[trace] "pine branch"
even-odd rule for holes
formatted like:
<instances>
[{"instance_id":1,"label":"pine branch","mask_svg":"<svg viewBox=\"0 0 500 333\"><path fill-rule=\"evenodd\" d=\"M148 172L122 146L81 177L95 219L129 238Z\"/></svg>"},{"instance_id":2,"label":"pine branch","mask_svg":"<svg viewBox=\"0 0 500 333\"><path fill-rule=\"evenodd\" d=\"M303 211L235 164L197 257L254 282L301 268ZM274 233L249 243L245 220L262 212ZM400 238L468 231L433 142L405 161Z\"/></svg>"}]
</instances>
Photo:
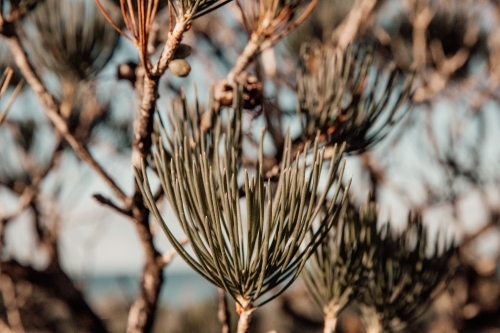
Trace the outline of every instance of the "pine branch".
<instances>
[{"instance_id":1,"label":"pine branch","mask_svg":"<svg viewBox=\"0 0 500 333\"><path fill-rule=\"evenodd\" d=\"M241 216L240 193L237 181L241 151L241 104L236 103L227 116L217 115L215 128L204 131L198 109L190 110L185 100L181 100L170 114L171 135L158 123L158 133L154 135L155 152L153 156L154 166L165 192L194 252L194 256L184 249L170 231L170 227L164 222L154 200L145 167L136 171L136 178L147 204L180 256L197 272L209 281L229 293L238 304L241 330L246 330L251 311L280 295L298 276L306 261L341 215L342 204L336 205L338 199L345 203L345 198L340 199L340 185L332 186L342 178L340 163L341 150L337 150L327 159L316 141L312 147L306 144L303 155L292 163L291 142L288 135L280 177L275 190L264 180L261 167L257 168L255 177L251 177L245 172L244 189L246 205L246 220ZM322 189L318 189L324 163L328 163L329 167ZM226 134L221 138L222 119L227 119ZM261 140L259 157L262 162L263 149ZM321 213L323 204L327 206L326 213ZM308 157L312 158L311 165L305 163ZM329 196L330 189L334 189L333 197Z\"/></svg>"},{"instance_id":2,"label":"pine branch","mask_svg":"<svg viewBox=\"0 0 500 333\"><path fill-rule=\"evenodd\" d=\"M347 206L347 210L338 224L333 227L318 249L311 257L302 275L311 297L323 312L324 318L324 333L334 333L339 314L357 295L357 292L364 283L372 264L372 258L376 252L375 243L378 236L377 229L377 210L375 204L369 202L357 210L350 202Z\"/></svg>"}]
</instances>

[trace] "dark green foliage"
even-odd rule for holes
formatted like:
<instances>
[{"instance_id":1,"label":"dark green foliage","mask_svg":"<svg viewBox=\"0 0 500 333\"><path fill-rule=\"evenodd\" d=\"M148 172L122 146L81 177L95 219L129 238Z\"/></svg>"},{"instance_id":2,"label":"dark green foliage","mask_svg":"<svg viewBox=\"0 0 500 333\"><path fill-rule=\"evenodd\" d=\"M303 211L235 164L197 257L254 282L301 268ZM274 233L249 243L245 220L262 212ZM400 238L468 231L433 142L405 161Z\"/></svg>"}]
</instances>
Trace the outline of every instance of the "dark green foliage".
<instances>
[{"instance_id":1,"label":"dark green foliage","mask_svg":"<svg viewBox=\"0 0 500 333\"><path fill-rule=\"evenodd\" d=\"M394 234L389 224L383 227L382 236L376 241L375 246L376 251L373 257L373 265L363 289L363 302L375 310L377 318L384 332L396 331L416 319L427 310L439 290L453 274L454 269L450 262L456 251L455 243L440 239L439 234L433 244L429 244L427 229L423 224L421 216L409 216L407 228L400 234Z\"/></svg>"},{"instance_id":2,"label":"dark green foliage","mask_svg":"<svg viewBox=\"0 0 500 333\"><path fill-rule=\"evenodd\" d=\"M305 44L301 53L301 59L297 77L297 91L299 102L299 115L301 116L304 138L314 137L319 130L329 144L346 142L346 152L361 152L371 147L383 139L395 123L403 117L409 107L409 103L412 75L404 76L392 63L381 69L375 60L369 47L357 46L349 46L346 50L336 49L326 46L311 44Z\"/></svg>"}]
</instances>

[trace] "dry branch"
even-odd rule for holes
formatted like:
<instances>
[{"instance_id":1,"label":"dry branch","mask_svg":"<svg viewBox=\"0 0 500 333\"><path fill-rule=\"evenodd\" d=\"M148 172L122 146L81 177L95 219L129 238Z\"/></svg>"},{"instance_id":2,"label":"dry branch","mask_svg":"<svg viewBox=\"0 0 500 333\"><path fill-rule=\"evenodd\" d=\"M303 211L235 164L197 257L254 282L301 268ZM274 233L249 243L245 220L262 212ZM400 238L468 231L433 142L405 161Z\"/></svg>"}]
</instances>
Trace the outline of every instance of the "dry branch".
<instances>
[{"instance_id":1,"label":"dry branch","mask_svg":"<svg viewBox=\"0 0 500 333\"><path fill-rule=\"evenodd\" d=\"M19 41L19 37L13 31L7 38L7 42L14 57L16 64L20 70L37 97L45 108L46 113L56 129L65 139L70 145L78 157L89 165L104 181L113 191L116 196L124 202L127 202L127 197L115 182L96 160L92 156L86 146L75 138L70 131L66 122L60 113L60 106L56 99L48 92L34 68L28 59L26 54Z\"/></svg>"}]
</instances>

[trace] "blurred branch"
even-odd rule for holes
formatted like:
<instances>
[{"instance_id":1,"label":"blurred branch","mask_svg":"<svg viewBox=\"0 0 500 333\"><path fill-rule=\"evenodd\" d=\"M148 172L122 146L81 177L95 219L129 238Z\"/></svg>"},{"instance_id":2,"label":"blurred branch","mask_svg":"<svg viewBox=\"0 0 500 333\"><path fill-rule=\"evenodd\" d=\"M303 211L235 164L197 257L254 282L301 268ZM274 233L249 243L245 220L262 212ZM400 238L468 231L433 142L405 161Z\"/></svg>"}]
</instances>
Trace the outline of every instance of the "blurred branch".
<instances>
[{"instance_id":1,"label":"blurred branch","mask_svg":"<svg viewBox=\"0 0 500 333\"><path fill-rule=\"evenodd\" d=\"M427 39L426 32L432 20L436 13L436 8L432 7L429 0L411 0L404 3L406 6L408 16L413 28L413 62L417 70L421 70L426 66L427 62L426 58L427 54Z\"/></svg>"},{"instance_id":2,"label":"blurred branch","mask_svg":"<svg viewBox=\"0 0 500 333\"><path fill-rule=\"evenodd\" d=\"M87 147L75 138L71 133L66 122L60 113L60 106L54 97L47 90L32 65L29 61L25 52L20 43L17 35L13 30L11 35L6 35L8 43L17 65L27 81L40 101L45 107L46 114L52 122L57 131L61 134L70 145L78 157L85 162L100 175L106 184L112 189L116 196L124 202L128 202L127 196L118 186L115 182L95 159L91 155Z\"/></svg>"},{"instance_id":3,"label":"blurred branch","mask_svg":"<svg viewBox=\"0 0 500 333\"><path fill-rule=\"evenodd\" d=\"M100 203L106 206L108 206L120 213L126 216L132 216L131 210L129 209L124 209L118 206L111 200L107 198L100 194L95 194L94 193L93 198Z\"/></svg>"},{"instance_id":4,"label":"blurred branch","mask_svg":"<svg viewBox=\"0 0 500 333\"><path fill-rule=\"evenodd\" d=\"M34 175L29 179L31 179L30 184L23 189L23 191L19 197L18 203L18 207L9 216L0 216L0 223L4 224L18 216L19 214L35 200L38 189L41 183L52 169L56 163L60 156L62 152L62 139L59 137L56 147L49 162L46 167L40 170ZM0 232L0 238L3 238L3 232Z\"/></svg>"},{"instance_id":5,"label":"blurred branch","mask_svg":"<svg viewBox=\"0 0 500 333\"><path fill-rule=\"evenodd\" d=\"M0 332L5 333L16 333L7 325L3 319L0 319Z\"/></svg>"},{"instance_id":6,"label":"blurred branch","mask_svg":"<svg viewBox=\"0 0 500 333\"><path fill-rule=\"evenodd\" d=\"M21 90L24 84L24 80L21 80L17 85L10 97L9 100L4 108L4 110L0 112L0 125L6 119L7 113L17 96ZM13 73L13 71L9 66L4 72L3 76L0 80L2 83L0 89L0 99L4 95L10 83Z\"/></svg>"},{"instance_id":7,"label":"blurred branch","mask_svg":"<svg viewBox=\"0 0 500 333\"><path fill-rule=\"evenodd\" d=\"M333 32L332 37L333 44L341 49L345 49L348 45L352 43L357 36L372 22L374 14L374 9L377 3L377 0L355 0L354 4L346 18L342 22Z\"/></svg>"},{"instance_id":8,"label":"blurred branch","mask_svg":"<svg viewBox=\"0 0 500 333\"><path fill-rule=\"evenodd\" d=\"M19 333L24 333L25 331L21 319L16 293L12 279L8 276L3 274L0 277L0 292L2 297L3 303L6 309L7 321L9 325L12 332Z\"/></svg>"},{"instance_id":9,"label":"blurred branch","mask_svg":"<svg viewBox=\"0 0 500 333\"><path fill-rule=\"evenodd\" d=\"M297 322L304 326L309 327L315 327L319 329L323 326L323 322L313 319L315 318L310 318L304 314L300 311L296 310L293 305L293 299L298 296L296 292L289 295L291 293L284 294L279 298L280 304L280 308L286 315L292 317L294 322ZM305 290L302 291L305 292Z\"/></svg>"},{"instance_id":10,"label":"blurred branch","mask_svg":"<svg viewBox=\"0 0 500 333\"><path fill-rule=\"evenodd\" d=\"M230 318L230 314L228 306L227 298L225 290L221 288L217 288L218 292L218 318L221 325L222 326L221 333L229 333L230 331L230 324L231 322Z\"/></svg>"}]
</instances>

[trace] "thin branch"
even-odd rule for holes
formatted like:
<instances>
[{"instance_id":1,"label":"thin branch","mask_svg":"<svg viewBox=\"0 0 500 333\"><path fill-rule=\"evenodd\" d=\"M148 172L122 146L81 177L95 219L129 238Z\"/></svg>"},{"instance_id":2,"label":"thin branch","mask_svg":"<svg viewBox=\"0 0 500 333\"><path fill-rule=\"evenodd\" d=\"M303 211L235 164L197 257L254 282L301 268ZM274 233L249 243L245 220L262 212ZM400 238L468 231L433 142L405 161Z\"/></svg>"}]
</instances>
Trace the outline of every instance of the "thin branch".
<instances>
[{"instance_id":1,"label":"thin branch","mask_svg":"<svg viewBox=\"0 0 500 333\"><path fill-rule=\"evenodd\" d=\"M112 208L118 212L126 216L132 216L131 210L129 209L124 209L118 206L111 200L107 198L100 194L94 194L93 197L94 199L103 205L108 206Z\"/></svg>"},{"instance_id":2,"label":"thin branch","mask_svg":"<svg viewBox=\"0 0 500 333\"><path fill-rule=\"evenodd\" d=\"M301 14L298 18L283 31L276 35L271 37L266 43L261 46L261 52L268 48L273 46L276 42L284 37L294 30L300 25L301 25L306 18L311 14L316 7L320 0L312 0L307 7Z\"/></svg>"},{"instance_id":3,"label":"thin branch","mask_svg":"<svg viewBox=\"0 0 500 333\"><path fill-rule=\"evenodd\" d=\"M253 58L259 50L261 45L260 38L259 34L257 32L253 32L247 44L242 52L239 56L234 66L231 70L227 76L227 80L230 82L234 81L242 72L248 65Z\"/></svg>"},{"instance_id":4,"label":"thin branch","mask_svg":"<svg viewBox=\"0 0 500 333\"><path fill-rule=\"evenodd\" d=\"M17 85L10 97L3 111L0 112L0 125L6 119L7 113L23 86L25 80L21 80ZM14 72L11 67L7 67L4 72L0 80L2 83L0 87L0 99L5 94L8 88ZM0 10L1 13L1 7Z\"/></svg>"},{"instance_id":5,"label":"thin branch","mask_svg":"<svg viewBox=\"0 0 500 333\"><path fill-rule=\"evenodd\" d=\"M157 77L161 76L166 70L170 62L174 57L175 51L182 40L182 36L189 26L187 22L181 21L176 23L173 30L169 35L164 47L162 51L159 59L152 71L153 74Z\"/></svg>"},{"instance_id":6,"label":"thin branch","mask_svg":"<svg viewBox=\"0 0 500 333\"><path fill-rule=\"evenodd\" d=\"M7 320L12 331L18 333L24 333L25 331L22 323L14 284L12 280L9 276L5 275L0 275L0 290L5 308L6 312Z\"/></svg>"},{"instance_id":7,"label":"thin branch","mask_svg":"<svg viewBox=\"0 0 500 333\"><path fill-rule=\"evenodd\" d=\"M292 19L302 1L299 0L294 3L283 4L273 3L263 4L266 2L261 0L258 4L248 4L249 8L245 8L239 0L237 3L242 15L243 24L247 30L253 28L250 38L245 48L238 58L233 68L227 76L227 80L231 82L235 80L248 65L256 55L271 47L278 41L295 29L312 13L319 0L312 0L296 19ZM245 11L252 11L256 10L255 6L259 6L258 13L253 11L252 16L254 27L251 27L251 24L245 15ZM281 8L279 12L275 12L277 8ZM270 20L269 21L269 17L274 17Z\"/></svg>"},{"instance_id":8,"label":"thin branch","mask_svg":"<svg viewBox=\"0 0 500 333\"><path fill-rule=\"evenodd\" d=\"M70 131L66 122L60 113L60 105L53 96L47 90L35 70L33 66L29 61L25 52L20 43L17 35L14 33L8 36L7 41L17 66L40 101L45 107L46 113L56 129L70 145L78 157L89 165L105 182L113 191L118 198L124 202L128 202L127 196L118 186L115 182L95 159L94 159L85 145L74 137Z\"/></svg>"},{"instance_id":9,"label":"thin branch","mask_svg":"<svg viewBox=\"0 0 500 333\"><path fill-rule=\"evenodd\" d=\"M0 124L4 121L7 115L8 110L10 109L17 96L21 90L24 84L24 80L22 79L17 85L9 99L4 109L0 114Z\"/></svg>"},{"instance_id":10,"label":"thin branch","mask_svg":"<svg viewBox=\"0 0 500 333\"><path fill-rule=\"evenodd\" d=\"M229 333L230 331L230 314L228 306L227 297L225 290L221 288L218 288L218 299L219 297L218 306L218 318L220 323L222 327L221 332L224 333Z\"/></svg>"},{"instance_id":11,"label":"thin branch","mask_svg":"<svg viewBox=\"0 0 500 333\"><path fill-rule=\"evenodd\" d=\"M352 9L342 23L337 27L333 33L332 38L334 45L335 45L342 49L346 48L356 37L360 32L363 26L370 22L370 19L373 15L373 11L377 2L376 0L356 0Z\"/></svg>"},{"instance_id":12,"label":"thin branch","mask_svg":"<svg viewBox=\"0 0 500 333\"><path fill-rule=\"evenodd\" d=\"M6 216L0 217L0 223L4 224L13 219L23 212L26 207L30 206L35 199L39 187L41 183L52 168L61 154L62 148L62 140L59 136L56 148L52 155L51 159L46 167L42 170L41 170L31 178L30 185L25 187L19 198L18 207L11 214ZM4 233L0 232L0 237L2 237Z\"/></svg>"}]
</instances>

